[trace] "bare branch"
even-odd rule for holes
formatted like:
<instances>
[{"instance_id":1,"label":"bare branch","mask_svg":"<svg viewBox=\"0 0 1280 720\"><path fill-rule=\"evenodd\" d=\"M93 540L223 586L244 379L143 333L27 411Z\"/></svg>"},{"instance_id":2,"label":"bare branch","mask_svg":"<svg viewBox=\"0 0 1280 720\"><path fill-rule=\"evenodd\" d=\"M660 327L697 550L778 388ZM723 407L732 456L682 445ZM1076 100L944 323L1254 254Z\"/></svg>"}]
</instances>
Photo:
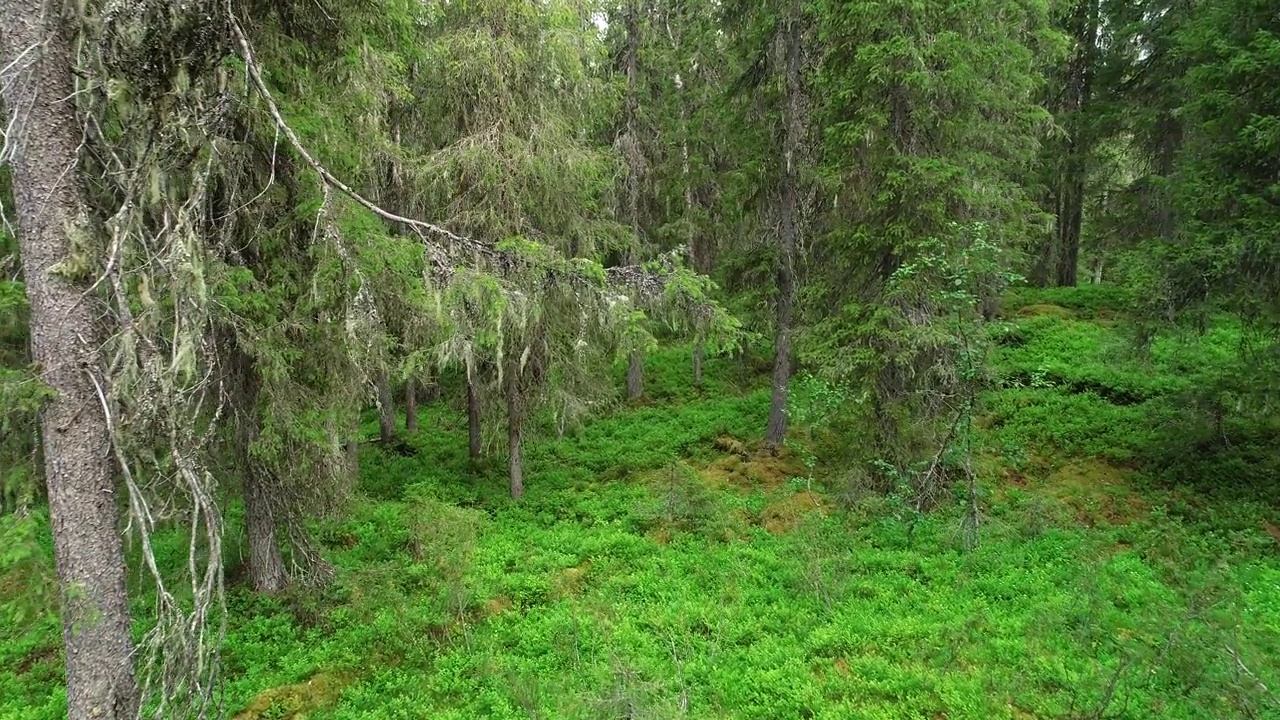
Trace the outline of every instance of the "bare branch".
<instances>
[{"instance_id":1,"label":"bare branch","mask_svg":"<svg viewBox=\"0 0 1280 720\"><path fill-rule=\"evenodd\" d=\"M1274 703L1280 706L1280 698L1252 671L1246 666L1239 654L1234 648L1228 646L1224 649L1234 662L1239 671L1252 680L1263 694Z\"/></svg>"}]
</instances>

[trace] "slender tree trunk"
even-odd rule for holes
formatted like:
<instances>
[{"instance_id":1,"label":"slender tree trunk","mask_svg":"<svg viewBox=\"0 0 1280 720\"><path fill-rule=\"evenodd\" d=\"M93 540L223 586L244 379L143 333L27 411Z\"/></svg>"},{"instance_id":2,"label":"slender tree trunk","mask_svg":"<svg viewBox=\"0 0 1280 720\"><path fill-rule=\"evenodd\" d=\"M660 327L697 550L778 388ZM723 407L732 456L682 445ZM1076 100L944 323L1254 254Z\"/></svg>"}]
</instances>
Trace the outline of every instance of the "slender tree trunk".
<instances>
[{"instance_id":1,"label":"slender tree trunk","mask_svg":"<svg viewBox=\"0 0 1280 720\"><path fill-rule=\"evenodd\" d=\"M1048 287L1051 280L1052 270L1055 266L1055 250L1058 244L1059 234L1055 225L1055 231L1043 239L1038 250L1036 260L1031 273L1030 281L1033 286L1041 288ZM1052 211L1056 217L1061 216L1061 204L1059 200L1058 189L1053 189L1051 195Z\"/></svg>"},{"instance_id":2,"label":"slender tree trunk","mask_svg":"<svg viewBox=\"0 0 1280 720\"><path fill-rule=\"evenodd\" d=\"M0 67L26 67L5 75L4 104L17 118L5 129L13 153L10 163L17 214L19 246L30 310L31 350L41 380L58 393L43 409L41 424L47 491L61 596L69 720L133 720L138 706L124 560L107 419L90 376L100 365L97 350L99 308L87 292L83 276L75 281L54 267L75 252L93 254L95 247L72 247L88 238L86 202L81 188L77 154L82 135L74 117L74 31L62 4L15 0L0 0Z\"/></svg>"},{"instance_id":3,"label":"slender tree trunk","mask_svg":"<svg viewBox=\"0 0 1280 720\"><path fill-rule=\"evenodd\" d=\"M640 352L632 352L629 357L626 383L627 387L627 396L628 400L633 401L639 399L644 393L643 360Z\"/></svg>"},{"instance_id":4,"label":"slender tree trunk","mask_svg":"<svg viewBox=\"0 0 1280 720\"><path fill-rule=\"evenodd\" d=\"M512 498L519 499L524 494L523 474L522 439L523 410L518 371L515 367L508 370L506 391L508 408L509 464L510 491Z\"/></svg>"},{"instance_id":5,"label":"slender tree trunk","mask_svg":"<svg viewBox=\"0 0 1280 720\"><path fill-rule=\"evenodd\" d=\"M1167 108L1159 111L1156 118L1156 127L1155 170L1157 175L1168 180L1174 172L1175 161L1182 144L1183 135L1180 117ZM1172 200L1167 184L1161 184L1154 199L1154 221L1160 237L1167 242L1173 240L1177 226Z\"/></svg>"},{"instance_id":6,"label":"slender tree trunk","mask_svg":"<svg viewBox=\"0 0 1280 720\"><path fill-rule=\"evenodd\" d=\"M801 93L801 16L797 0L792 0L785 26L785 61L784 65L786 88L784 115L785 128L780 212L781 220L778 251L777 284L779 293L772 397L765 437L765 446L775 448L783 442L787 428L787 406L791 368L791 339L794 301L796 293L794 263L799 231L798 180L797 164L802 142Z\"/></svg>"},{"instance_id":7,"label":"slender tree trunk","mask_svg":"<svg viewBox=\"0 0 1280 720\"><path fill-rule=\"evenodd\" d=\"M437 402L440 398L441 393L438 375L433 373L425 384L424 403L431 404Z\"/></svg>"},{"instance_id":8,"label":"slender tree trunk","mask_svg":"<svg viewBox=\"0 0 1280 720\"><path fill-rule=\"evenodd\" d=\"M694 386L700 390L703 386L703 367L705 351L704 342L700 337L696 342L694 350L693 359Z\"/></svg>"},{"instance_id":9,"label":"slender tree trunk","mask_svg":"<svg viewBox=\"0 0 1280 720\"><path fill-rule=\"evenodd\" d=\"M472 380L468 379L466 387L467 393L468 421L469 447L470 460L475 461L480 459L482 452L481 423L481 409L478 394Z\"/></svg>"},{"instance_id":10,"label":"slender tree trunk","mask_svg":"<svg viewBox=\"0 0 1280 720\"><path fill-rule=\"evenodd\" d=\"M691 262L695 271L706 274L709 270L703 251L698 241L693 212L694 200L690 169L691 165L688 127L687 108L683 95L684 83L678 71L673 78L678 97L681 138L681 173L684 186L684 195L685 215L688 231L686 242ZM700 335L696 340L693 359L694 388L702 389L703 384L703 364L705 351L704 340ZM674 48L678 51L679 45L673 34L671 40Z\"/></svg>"},{"instance_id":11,"label":"slender tree trunk","mask_svg":"<svg viewBox=\"0 0 1280 720\"><path fill-rule=\"evenodd\" d=\"M391 385L387 373L383 372L379 377L377 382L378 404L380 427L380 439L383 444L389 443L394 439L395 429L395 418L394 403Z\"/></svg>"},{"instance_id":12,"label":"slender tree trunk","mask_svg":"<svg viewBox=\"0 0 1280 720\"><path fill-rule=\"evenodd\" d=\"M625 117L626 131L630 144L628 148L627 199L627 210L633 233L633 255L638 248L640 240L639 216L641 159L637 120L639 96L638 79L638 57L640 41L639 13L635 0L629 0L625 18L627 36L626 53L626 82ZM629 262L635 262L634 256Z\"/></svg>"},{"instance_id":13,"label":"slender tree trunk","mask_svg":"<svg viewBox=\"0 0 1280 720\"><path fill-rule=\"evenodd\" d=\"M1077 52L1069 67L1067 80L1068 106L1068 139L1057 221L1058 235L1058 248L1056 278L1058 286L1077 286L1080 247L1086 186L1087 162L1091 149L1087 144L1092 140L1084 136L1087 124L1086 113L1091 106L1099 11L1098 0L1080 0L1074 21Z\"/></svg>"},{"instance_id":14,"label":"slender tree trunk","mask_svg":"<svg viewBox=\"0 0 1280 720\"><path fill-rule=\"evenodd\" d=\"M627 36L626 55L626 77L627 87L625 105L625 121L629 143L627 151L628 169L626 181L627 195L627 212L632 232L632 247L629 253L628 263L636 263L641 240L640 215L640 179L642 163L641 146L638 135L637 118L639 97L638 78L638 57L640 41L639 11L635 0L629 0L625 20ZM643 357L638 351L632 351L629 356L626 385L627 399L633 401L641 397L643 393Z\"/></svg>"},{"instance_id":15,"label":"slender tree trunk","mask_svg":"<svg viewBox=\"0 0 1280 720\"><path fill-rule=\"evenodd\" d=\"M405 397L406 419L406 432L412 434L416 434L418 430L418 413L416 391L416 383L415 379L411 378L406 383Z\"/></svg>"}]
</instances>

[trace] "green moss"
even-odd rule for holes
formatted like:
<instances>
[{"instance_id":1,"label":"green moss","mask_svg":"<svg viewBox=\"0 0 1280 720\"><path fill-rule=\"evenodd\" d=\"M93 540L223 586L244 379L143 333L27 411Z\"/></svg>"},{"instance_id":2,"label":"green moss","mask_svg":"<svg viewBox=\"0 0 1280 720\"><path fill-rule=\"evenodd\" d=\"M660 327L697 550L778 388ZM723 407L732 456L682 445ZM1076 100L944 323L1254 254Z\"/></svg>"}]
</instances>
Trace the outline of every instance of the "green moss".
<instances>
[{"instance_id":1,"label":"green moss","mask_svg":"<svg viewBox=\"0 0 1280 720\"><path fill-rule=\"evenodd\" d=\"M1016 312L1018 317L1050 317L1060 319L1070 319L1074 317L1074 312L1058 305L1048 304L1032 304L1018 308Z\"/></svg>"},{"instance_id":2,"label":"green moss","mask_svg":"<svg viewBox=\"0 0 1280 720\"><path fill-rule=\"evenodd\" d=\"M252 699L242 711L233 716L233 720L305 720L319 710L330 707L338 701L342 691L350 682L349 678L333 673L320 673L304 682L269 689L262 692Z\"/></svg>"}]
</instances>

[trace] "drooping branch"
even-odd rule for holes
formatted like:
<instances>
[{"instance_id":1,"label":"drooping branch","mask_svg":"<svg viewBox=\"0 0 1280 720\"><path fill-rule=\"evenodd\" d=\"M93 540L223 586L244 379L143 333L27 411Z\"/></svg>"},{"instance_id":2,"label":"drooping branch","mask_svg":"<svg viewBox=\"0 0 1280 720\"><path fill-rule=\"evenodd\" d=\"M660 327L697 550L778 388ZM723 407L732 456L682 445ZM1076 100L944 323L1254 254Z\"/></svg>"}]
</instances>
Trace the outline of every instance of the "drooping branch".
<instances>
[{"instance_id":1,"label":"drooping branch","mask_svg":"<svg viewBox=\"0 0 1280 720\"><path fill-rule=\"evenodd\" d=\"M710 279L685 267L681 261L688 258L688 247L678 247L658 257L655 262L645 265L632 265L612 267L606 270L606 284L616 291L631 294L637 307L652 315L661 317L677 330L691 326L694 334L701 341L719 320L723 320L727 342L736 337L737 322L709 295L714 287Z\"/></svg>"},{"instance_id":2,"label":"drooping branch","mask_svg":"<svg viewBox=\"0 0 1280 720\"><path fill-rule=\"evenodd\" d=\"M285 119L264 80L247 36L228 4L227 11L231 28L236 40L250 80L262 98L276 126L306 163L321 177L324 183L334 188L380 218L412 228L419 234L436 264L443 269L448 267L449 247L441 246L428 239L428 235L441 236L454 243L456 247L477 255L493 255L493 248L488 244L456 234L436 224L400 215L387 210L366 198L334 175L309 151Z\"/></svg>"}]
</instances>

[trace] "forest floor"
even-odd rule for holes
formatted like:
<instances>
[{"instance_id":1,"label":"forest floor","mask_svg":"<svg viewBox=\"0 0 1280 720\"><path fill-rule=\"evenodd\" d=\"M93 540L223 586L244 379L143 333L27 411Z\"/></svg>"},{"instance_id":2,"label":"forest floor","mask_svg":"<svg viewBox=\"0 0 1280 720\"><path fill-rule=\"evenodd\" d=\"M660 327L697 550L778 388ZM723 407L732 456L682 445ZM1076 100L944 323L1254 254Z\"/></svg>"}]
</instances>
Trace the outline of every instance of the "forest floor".
<instances>
[{"instance_id":1,"label":"forest floor","mask_svg":"<svg viewBox=\"0 0 1280 720\"><path fill-rule=\"evenodd\" d=\"M966 550L963 488L934 512L920 516L889 496L859 491L822 439L796 427L794 447L777 457L754 451L768 407L767 375L732 360L711 361L704 390L691 388L688 351L668 349L647 363L647 403L617 410L557 439L551 432L528 444L525 498L509 501L500 450L476 468L466 458L465 415L445 404L423 407L420 431L397 449L362 448L361 487L343 518L320 523L320 537L340 577L326 592L254 596L245 586L238 544L229 559L230 619L224 654L228 715L239 720L370 718L734 718L947 719L1280 717L1280 522L1273 428L1189 422L1188 391L1233 363L1240 332L1227 323L1191 338L1163 337L1138 357L1105 292L1086 289L1011 297L993 360L1001 382L981 399L977 464L982 515L976 546ZM0 628L0 717L34 719L65 714L56 620L46 615L18 628ZM797 403L816 390L799 382Z\"/></svg>"}]
</instances>

